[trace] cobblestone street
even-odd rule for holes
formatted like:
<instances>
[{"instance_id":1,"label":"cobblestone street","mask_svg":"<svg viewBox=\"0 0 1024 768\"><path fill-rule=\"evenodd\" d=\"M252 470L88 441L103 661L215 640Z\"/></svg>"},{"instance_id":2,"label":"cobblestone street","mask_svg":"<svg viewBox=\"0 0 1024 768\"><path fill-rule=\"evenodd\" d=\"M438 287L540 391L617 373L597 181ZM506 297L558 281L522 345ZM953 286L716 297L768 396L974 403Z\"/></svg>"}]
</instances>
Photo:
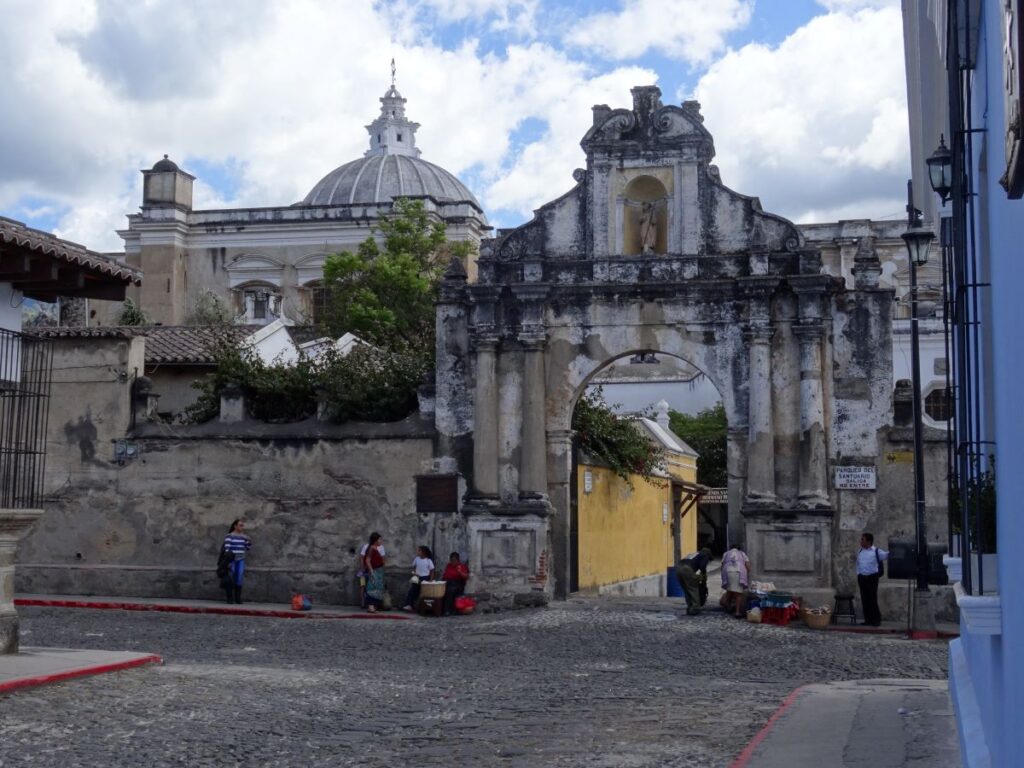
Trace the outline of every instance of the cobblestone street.
<instances>
[{"instance_id":1,"label":"cobblestone street","mask_svg":"<svg viewBox=\"0 0 1024 768\"><path fill-rule=\"evenodd\" d=\"M694 618L679 615L679 600L575 600L546 609L451 619L400 622L293 620L36 608L22 609L24 645L147 651L163 655L166 665L89 678L0 697L0 766L162 766L247 765L302 766L606 766L727 766L792 689L807 682L885 677L945 678L946 644L750 625L713 610Z\"/></svg>"}]
</instances>

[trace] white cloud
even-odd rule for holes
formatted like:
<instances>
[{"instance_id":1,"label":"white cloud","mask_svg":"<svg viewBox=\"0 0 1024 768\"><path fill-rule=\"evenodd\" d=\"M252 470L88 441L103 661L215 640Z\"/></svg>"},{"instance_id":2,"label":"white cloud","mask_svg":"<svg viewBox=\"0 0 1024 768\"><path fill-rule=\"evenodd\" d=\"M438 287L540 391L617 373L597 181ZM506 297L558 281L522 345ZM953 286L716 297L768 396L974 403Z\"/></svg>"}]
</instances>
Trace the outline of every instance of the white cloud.
<instances>
[{"instance_id":1,"label":"white cloud","mask_svg":"<svg viewBox=\"0 0 1024 768\"><path fill-rule=\"evenodd\" d=\"M760 196L766 208L798 220L883 216L899 210L909 166L909 155L900 12L896 7L863 8L855 14L836 12L814 18L774 49L754 43L727 54L709 68L695 89L709 129L714 134L723 181L739 191Z\"/></svg>"},{"instance_id":2,"label":"white cloud","mask_svg":"<svg viewBox=\"0 0 1024 768\"><path fill-rule=\"evenodd\" d=\"M651 50L693 64L706 63L725 47L725 35L745 26L750 19L753 4L748 0L625 0L619 12L602 12L583 19L567 34L566 39L570 44L620 60L637 58Z\"/></svg>"},{"instance_id":3,"label":"white cloud","mask_svg":"<svg viewBox=\"0 0 1024 768\"><path fill-rule=\"evenodd\" d=\"M585 161L579 146L595 103L627 106L630 86L654 83L658 75L646 66L616 66L531 38L528 29L540 12L536 0L427 0L429 9L408 3L247 0L214 4L166 0L112 6L95 0L8 0L7 22L0 26L0 103L9 105L0 124L0 211L66 211L55 228L61 235L103 251L122 247L115 232L141 201L141 169L166 153L197 176L196 207L287 205L300 199L330 169L362 155L368 144L364 126L377 115L393 55L410 117L422 124L417 139L425 158L469 179L486 209L527 218L532 210L572 187L571 170ZM855 16L840 11L817 18L776 49L753 45L723 55L696 88L719 150L724 179L740 191L763 196L766 207L795 217L838 210L854 201L886 199L877 187L906 172L906 132L898 11L863 8ZM661 6L652 0L627 0L640 16L632 20L598 13L579 27L591 35L606 22L621 20L629 47L665 52L692 63L721 51L727 31L746 23L750 3L737 0L681 0ZM525 36L441 45L424 29L425 16L472 20L480 31L511 23ZM213 170L222 167L238 173L234 186L218 184ZM657 8L670 10L656 24L645 20ZM861 215L888 213L872 208Z\"/></svg>"},{"instance_id":4,"label":"white cloud","mask_svg":"<svg viewBox=\"0 0 1024 768\"><path fill-rule=\"evenodd\" d=\"M899 8L901 5L901 0L817 0L818 4L824 7L831 12L851 13L862 9Z\"/></svg>"},{"instance_id":5,"label":"white cloud","mask_svg":"<svg viewBox=\"0 0 1024 768\"><path fill-rule=\"evenodd\" d=\"M512 31L521 34L532 34L535 30L535 19L540 0L423 0L421 5L432 9L442 21L460 21L466 19L490 19L493 31Z\"/></svg>"}]
</instances>

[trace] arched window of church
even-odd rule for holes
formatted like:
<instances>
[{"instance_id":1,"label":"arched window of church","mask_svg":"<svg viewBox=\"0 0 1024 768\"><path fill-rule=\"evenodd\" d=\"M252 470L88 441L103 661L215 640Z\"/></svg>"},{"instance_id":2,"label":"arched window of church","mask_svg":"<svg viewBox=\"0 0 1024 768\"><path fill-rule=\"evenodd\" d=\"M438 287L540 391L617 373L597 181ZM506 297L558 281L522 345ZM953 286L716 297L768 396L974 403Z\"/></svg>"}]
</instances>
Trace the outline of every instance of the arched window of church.
<instances>
[{"instance_id":1,"label":"arched window of church","mask_svg":"<svg viewBox=\"0 0 1024 768\"><path fill-rule=\"evenodd\" d=\"M272 285L259 283L248 283L235 289L236 301L238 314L243 318L243 322L247 324L264 325L274 321L280 315L281 305L281 298L279 289Z\"/></svg>"}]
</instances>

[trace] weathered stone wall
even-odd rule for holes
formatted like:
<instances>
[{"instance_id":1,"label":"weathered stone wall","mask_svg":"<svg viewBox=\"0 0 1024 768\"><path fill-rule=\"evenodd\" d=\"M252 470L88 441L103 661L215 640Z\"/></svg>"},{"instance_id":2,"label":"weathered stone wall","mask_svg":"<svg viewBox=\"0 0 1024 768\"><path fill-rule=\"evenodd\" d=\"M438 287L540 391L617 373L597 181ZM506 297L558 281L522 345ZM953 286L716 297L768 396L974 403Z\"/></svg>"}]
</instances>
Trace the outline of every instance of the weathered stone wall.
<instances>
[{"instance_id":1,"label":"weathered stone wall","mask_svg":"<svg viewBox=\"0 0 1024 768\"><path fill-rule=\"evenodd\" d=\"M416 514L416 474L433 471L433 420L414 416L400 423L332 425L313 421L278 426L251 422L178 426L146 421L141 409L132 425L132 381L142 366L143 340L114 334L106 338L54 339L54 382L49 425L44 515L18 550L17 589L24 592L218 598L219 589L214 572L219 544L233 518L246 518L253 541L247 589L248 599L282 601L298 590L327 602L354 602L357 598L355 552L373 529L382 533L392 560L396 600L404 595L409 563L418 544L466 551L459 520Z\"/></svg>"},{"instance_id":2,"label":"weathered stone wall","mask_svg":"<svg viewBox=\"0 0 1024 768\"><path fill-rule=\"evenodd\" d=\"M172 435L130 438L138 456L118 465L104 445L102 454L51 462L44 516L20 548L17 574L19 592L218 598L219 588L214 572L219 545L233 518L245 518L253 543L245 592L250 600L286 601L295 590L308 593L321 602L356 602L356 551L372 530L380 531L395 566L395 592L404 593L406 575L417 543L433 544L434 521L415 512L415 472L430 465L433 444L429 435L407 436L396 433L376 438L370 432L346 439L219 437L191 439Z\"/></svg>"}]
</instances>

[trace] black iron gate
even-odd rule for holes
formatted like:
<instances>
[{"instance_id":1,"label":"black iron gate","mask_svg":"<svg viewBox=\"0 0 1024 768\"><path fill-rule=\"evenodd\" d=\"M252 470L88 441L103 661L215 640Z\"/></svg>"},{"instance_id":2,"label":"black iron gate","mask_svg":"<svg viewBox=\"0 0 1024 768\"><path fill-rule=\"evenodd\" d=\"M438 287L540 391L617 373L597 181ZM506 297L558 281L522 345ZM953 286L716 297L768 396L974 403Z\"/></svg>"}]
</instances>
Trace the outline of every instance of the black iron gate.
<instances>
[{"instance_id":1,"label":"black iron gate","mask_svg":"<svg viewBox=\"0 0 1024 768\"><path fill-rule=\"evenodd\" d=\"M46 449L46 438L52 368L52 340L0 329L0 508L13 509L37 508L41 506Z\"/></svg>"}]
</instances>

